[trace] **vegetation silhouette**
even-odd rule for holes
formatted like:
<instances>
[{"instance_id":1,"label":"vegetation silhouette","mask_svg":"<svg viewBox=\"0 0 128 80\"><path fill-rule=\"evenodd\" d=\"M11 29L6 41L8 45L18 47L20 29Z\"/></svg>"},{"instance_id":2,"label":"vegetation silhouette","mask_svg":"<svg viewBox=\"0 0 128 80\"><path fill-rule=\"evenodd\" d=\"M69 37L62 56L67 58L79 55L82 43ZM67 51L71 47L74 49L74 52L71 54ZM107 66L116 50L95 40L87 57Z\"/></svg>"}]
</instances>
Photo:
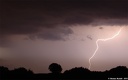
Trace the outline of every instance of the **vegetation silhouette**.
<instances>
[{"instance_id":1,"label":"vegetation silhouette","mask_svg":"<svg viewBox=\"0 0 128 80\"><path fill-rule=\"evenodd\" d=\"M61 65L56 63L51 63L53 64L50 64L48 69L53 73L49 73L49 78L52 79L61 79L62 78L62 74L61 73L62 69Z\"/></svg>"},{"instance_id":2,"label":"vegetation silhouette","mask_svg":"<svg viewBox=\"0 0 128 80\"><path fill-rule=\"evenodd\" d=\"M53 64L49 65L49 70L53 73L61 73L62 69L62 68L59 64L55 63L51 63Z\"/></svg>"},{"instance_id":3,"label":"vegetation silhouette","mask_svg":"<svg viewBox=\"0 0 128 80\"><path fill-rule=\"evenodd\" d=\"M51 72L52 73L46 73L36 74L34 73L30 70L28 70L22 67L12 70L10 70L6 67L2 66L0 66L0 80L23 80L27 79L32 80L66 80L73 79L84 80L82 79L87 80L111 80L111 78L114 78L114 80L119 80L117 79L115 78L121 78L120 80L128 80L128 68L124 66L118 66L109 70L103 71L104 72L98 71L91 71L86 68L80 67L76 67L69 70L67 70L62 73L61 74L62 69L61 65L56 63L51 63L53 64L50 64L48 68Z\"/></svg>"}]
</instances>

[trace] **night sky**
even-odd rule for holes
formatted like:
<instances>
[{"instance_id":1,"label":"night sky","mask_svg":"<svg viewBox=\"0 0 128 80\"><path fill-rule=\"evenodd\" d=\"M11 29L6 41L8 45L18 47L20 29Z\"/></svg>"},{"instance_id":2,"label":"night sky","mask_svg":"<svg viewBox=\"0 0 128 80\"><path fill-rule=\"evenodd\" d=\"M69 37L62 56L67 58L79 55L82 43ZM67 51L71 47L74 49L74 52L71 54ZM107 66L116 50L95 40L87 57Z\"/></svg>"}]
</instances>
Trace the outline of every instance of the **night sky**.
<instances>
[{"instance_id":1,"label":"night sky","mask_svg":"<svg viewBox=\"0 0 128 80\"><path fill-rule=\"evenodd\" d=\"M88 68L89 64L89 59L95 51L96 47L96 39L103 39L111 37L117 33L122 26L123 28L119 35L113 39L105 42L99 42L99 49L95 57L91 60L92 66L90 70L101 71L108 70L114 67L119 66L128 66L128 0L0 0L0 66L5 66L11 69L22 67L33 70L36 73L49 73L48 66L52 63L57 63L61 65L64 71L70 69L74 67L83 67Z\"/></svg>"}]
</instances>

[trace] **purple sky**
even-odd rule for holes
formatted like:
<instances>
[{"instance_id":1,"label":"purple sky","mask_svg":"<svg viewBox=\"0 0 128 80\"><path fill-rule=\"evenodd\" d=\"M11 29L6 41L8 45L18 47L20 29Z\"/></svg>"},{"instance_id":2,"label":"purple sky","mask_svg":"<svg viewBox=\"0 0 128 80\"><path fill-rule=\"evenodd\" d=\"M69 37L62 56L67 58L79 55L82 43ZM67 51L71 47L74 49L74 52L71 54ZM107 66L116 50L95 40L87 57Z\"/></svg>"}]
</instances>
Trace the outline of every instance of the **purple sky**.
<instances>
[{"instance_id":1,"label":"purple sky","mask_svg":"<svg viewBox=\"0 0 128 80\"><path fill-rule=\"evenodd\" d=\"M1 7L0 30L0 66L5 66L11 69L19 67L24 67L32 70L37 73L43 72L44 73L49 73L48 66L52 63L57 63L61 65L64 71L71 68L76 67L84 67L88 68L89 64L88 60L92 55L96 48L96 43L95 43L98 38L103 39L111 37L117 33L122 26L123 28L119 35L113 39L105 42L99 42L99 49L95 57L91 60L92 64L91 70L102 71L107 70L120 65L128 67L128 37L128 1L126 0L69 0L31 0L0 0Z\"/></svg>"}]
</instances>

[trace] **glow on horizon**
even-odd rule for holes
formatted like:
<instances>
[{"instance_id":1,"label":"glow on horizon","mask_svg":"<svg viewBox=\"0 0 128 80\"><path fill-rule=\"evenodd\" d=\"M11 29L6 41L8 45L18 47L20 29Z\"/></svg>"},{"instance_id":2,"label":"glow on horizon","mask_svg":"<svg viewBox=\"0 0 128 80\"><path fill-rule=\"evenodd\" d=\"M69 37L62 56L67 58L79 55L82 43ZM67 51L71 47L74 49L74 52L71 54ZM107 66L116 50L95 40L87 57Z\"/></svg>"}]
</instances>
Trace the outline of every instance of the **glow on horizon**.
<instances>
[{"instance_id":1,"label":"glow on horizon","mask_svg":"<svg viewBox=\"0 0 128 80\"><path fill-rule=\"evenodd\" d=\"M93 54L89 59L89 71L91 67L91 60L96 54L99 48L98 42L101 41L107 41L112 39L119 35L123 27L121 28L120 29L115 35L110 38L102 39L97 39L96 42L96 49Z\"/></svg>"}]
</instances>

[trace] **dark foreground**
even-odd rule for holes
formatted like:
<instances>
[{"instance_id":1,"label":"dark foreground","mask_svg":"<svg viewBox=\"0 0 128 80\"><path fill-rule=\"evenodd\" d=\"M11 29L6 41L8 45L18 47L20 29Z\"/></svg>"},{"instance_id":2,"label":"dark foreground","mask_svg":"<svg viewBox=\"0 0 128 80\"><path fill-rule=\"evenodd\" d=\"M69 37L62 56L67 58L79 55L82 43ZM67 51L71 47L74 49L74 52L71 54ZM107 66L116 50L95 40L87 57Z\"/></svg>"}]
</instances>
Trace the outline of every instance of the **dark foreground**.
<instances>
[{"instance_id":1,"label":"dark foreground","mask_svg":"<svg viewBox=\"0 0 128 80\"><path fill-rule=\"evenodd\" d=\"M75 80L73 79L82 80L128 80L128 68L124 66L119 66L115 68L113 68L108 71L101 72L91 71L85 68L79 67L73 68L69 70L66 70L64 73L54 72L46 74L34 74L31 70L27 70L24 68L20 68L12 70L8 70L8 68L4 67L0 67L0 80Z\"/></svg>"}]
</instances>

